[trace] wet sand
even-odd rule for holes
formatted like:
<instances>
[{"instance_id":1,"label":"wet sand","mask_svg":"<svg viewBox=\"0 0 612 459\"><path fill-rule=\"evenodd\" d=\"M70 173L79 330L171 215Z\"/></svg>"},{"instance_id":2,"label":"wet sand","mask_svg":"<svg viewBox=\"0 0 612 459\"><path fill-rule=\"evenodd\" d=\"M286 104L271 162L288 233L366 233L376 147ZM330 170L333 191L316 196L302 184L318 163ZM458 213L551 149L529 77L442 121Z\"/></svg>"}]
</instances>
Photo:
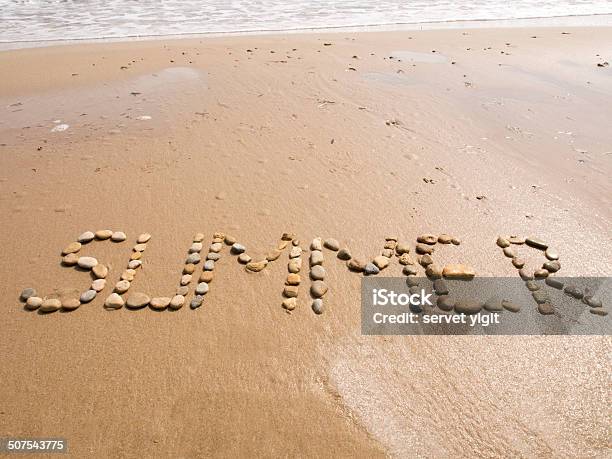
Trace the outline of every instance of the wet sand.
<instances>
[{"instance_id":1,"label":"wet sand","mask_svg":"<svg viewBox=\"0 0 612 459\"><path fill-rule=\"evenodd\" d=\"M236 37L65 46L0 52L0 189L3 314L0 431L3 436L65 436L72 456L129 457L262 455L359 456L609 456L610 337L367 337L360 334L360 277L326 254L326 312L316 316L310 308L309 282L304 268L296 309L289 315L281 306L287 255L260 273L248 273L230 257L220 259L202 307L172 312L105 310L102 305L124 268L139 233L152 233L132 289L156 296L172 296L195 232L203 232L205 248L216 230L235 235L256 260L275 247L283 231L295 233L305 250L313 237L333 237L362 259L378 255L389 233L412 245L420 233L450 233L462 242L436 251L440 263L461 262L473 266L479 276L514 276L517 272L495 244L498 234L538 235L560 252L563 276L610 275L612 68L598 65L610 60L610 28L544 28ZM126 231L129 240L119 245L106 241L86 246L80 251L110 265L109 285L96 299L73 312L43 315L25 310L17 298L24 287L35 287L42 296L76 296L91 284L90 274L60 266L60 251L84 231L106 229ZM533 267L543 261L525 249L524 254ZM395 262L385 273L402 275Z\"/></svg>"}]
</instances>

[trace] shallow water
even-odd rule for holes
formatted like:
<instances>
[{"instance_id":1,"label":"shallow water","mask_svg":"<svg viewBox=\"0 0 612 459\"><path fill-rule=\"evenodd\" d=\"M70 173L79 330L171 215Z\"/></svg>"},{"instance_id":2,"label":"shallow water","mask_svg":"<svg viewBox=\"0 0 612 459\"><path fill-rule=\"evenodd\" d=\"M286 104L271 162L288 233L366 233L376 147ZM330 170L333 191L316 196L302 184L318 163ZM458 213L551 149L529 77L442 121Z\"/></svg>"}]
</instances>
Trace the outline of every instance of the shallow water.
<instances>
[{"instance_id":1,"label":"shallow water","mask_svg":"<svg viewBox=\"0 0 612 459\"><path fill-rule=\"evenodd\" d=\"M346 0L315 0L290 2L285 0L211 0L203 2L194 0L142 1L111 0L106 1L46 0L0 0L0 43L78 39L115 38L135 36L259 31L436 22L442 21L495 20L522 18L607 14L612 14L612 0L519 0L511 2L497 0L459 1L429 0L361 0L357 2Z\"/></svg>"}]
</instances>

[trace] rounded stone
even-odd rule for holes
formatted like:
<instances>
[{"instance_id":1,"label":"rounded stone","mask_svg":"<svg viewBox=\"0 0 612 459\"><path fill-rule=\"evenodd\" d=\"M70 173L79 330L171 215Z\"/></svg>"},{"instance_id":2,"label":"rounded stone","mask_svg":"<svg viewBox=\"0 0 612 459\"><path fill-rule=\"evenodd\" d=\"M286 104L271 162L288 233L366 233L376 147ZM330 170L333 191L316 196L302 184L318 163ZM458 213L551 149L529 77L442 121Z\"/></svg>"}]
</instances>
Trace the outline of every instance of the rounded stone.
<instances>
[{"instance_id":1,"label":"rounded stone","mask_svg":"<svg viewBox=\"0 0 612 459\"><path fill-rule=\"evenodd\" d=\"M177 310L181 308L184 305L185 301L185 297L182 295L177 294L171 298L169 305L169 308L173 310Z\"/></svg>"},{"instance_id":2,"label":"rounded stone","mask_svg":"<svg viewBox=\"0 0 612 459\"><path fill-rule=\"evenodd\" d=\"M338 251L340 247L340 246L339 242L335 239L331 238L329 238L324 241L324 247L330 250L334 251Z\"/></svg>"},{"instance_id":3,"label":"rounded stone","mask_svg":"<svg viewBox=\"0 0 612 459\"><path fill-rule=\"evenodd\" d=\"M297 297L298 293L298 287L296 286L285 286L283 291L283 295L288 298L293 298Z\"/></svg>"},{"instance_id":4,"label":"rounded stone","mask_svg":"<svg viewBox=\"0 0 612 459\"><path fill-rule=\"evenodd\" d=\"M540 287L539 283L533 280L528 280L530 281L526 281L525 284L528 290L534 292L532 291L536 291L540 289Z\"/></svg>"},{"instance_id":5,"label":"rounded stone","mask_svg":"<svg viewBox=\"0 0 612 459\"><path fill-rule=\"evenodd\" d=\"M200 276L199 278L199 282L204 282L208 283L212 282L212 281L214 277L214 272L212 271L203 271Z\"/></svg>"},{"instance_id":6,"label":"rounded stone","mask_svg":"<svg viewBox=\"0 0 612 459\"><path fill-rule=\"evenodd\" d=\"M288 271L291 273L299 273L302 267L302 258L293 258L295 259L290 259L288 265Z\"/></svg>"},{"instance_id":7,"label":"rounded stone","mask_svg":"<svg viewBox=\"0 0 612 459\"><path fill-rule=\"evenodd\" d=\"M223 246L221 242L215 242L210 245L209 250L211 252L217 253L221 251L223 247Z\"/></svg>"},{"instance_id":8,"label":"rounded stone","mask_svg":"<svg viewBox=\"0 0 612 459\"><path fill-rule=\"evenodd\" d=\"M513 258L517 255L515 250L511 247L509 246L503 249L503 251L504 255L509 258Z\"/></svg>"},{"instance_id":9,"label":"rounded stone","mask_svg":"<svg viewBox=\"0 0 612 459\"><path fill-rule=\"evenodd\" d=\"M298 246L293 246L290 251L289 257L292 258L297 258L301 256L302 254L302 248Z\"/></svg>"},{"instance_id":10,"label":"rounded stone","mask_svg":"<svg viewBox=\"0 0 612 459\"><path fill-rule=\"evenodd\" d=\"M412 265L407 265L402 269L402 273L407 276L415 276L418 272L416 266Z\"/></svg>"},{"instance_id":11,"label":"rounded stone","mask_svg":"<svg viewBox=\"0 0 612 459\"><path fill-rule=\"evenodd\" d=\"M42 304L43 303L43 299L39 297L35 296L31 296L27 298L26 305L26 309L31 310L35 310L39 308Z\"/></svg>"},{"instance_id":12,"label":"rounded stone","mask_svg":"<svg viewBox=\"0 0 612 459\"><path fill-rule=\"evenodd\" d=\"M126 240L127 238L126 234L124 232L120 231L115 231L117 232L113 232L111 236L111 241L116 242L122 242Z\"/></svg>"},{"instance_id":13,"label":"rounded stone","mask_svg":"<svg viewBox=\"0 0 612 459\"><path fill-rule=\"evenodd\" d=\"M41 304L39 309L43 312L54 312L60 309L61 307L61 301L58 299L45 299Z\"/></svg>"},{"instance_id":14,"label":"rounded stone","mask_svg":"<svg viewBox=\"0 0 612 459\"><path fill-rule=\"evenodd\" d=\"M203 244L198 242L194 242L189 249L189 253L198 253L202 250L203 246Z\"/></svg>"},{"instance_id":15,"label":"rounded stone","mask_svg":"<svg viewBox=\"0 0 612 459\"><path fill-rule=\"evenodd\" d=\"M202 304L204 299L204 297L200 295L193 297L190 303L190 307L191 309L195 309L199 308Z\"/></svg>"},{"instance_id":16,"label":"rounded stone","mask_svg":"<svg viewBox=\"0 0 612 459\"><path fill-rule=\"evenodd\" d=\"M126 302L127 308L137 309L142 308L148 305L150 301L150 297L143 293L137 292L130 294Z\"/></svg>"},{"instance_id":17,"label":"rounded stone","mask_svg":"<svg viewBox=\"0 0 612 459\"><path fill-rule=\"evenodd\" d=\"M440 266L434 263L431 264L426 267L426 275L431 279L439 279L442 277L443 273L443 268Z\"/></svg>"},{"instance_id":18,"label":"rounded stone","mask_svg":"<svg viewBox=\"0 0 612 459\"><path fill-rule=\"evenodd\" d=\"M99 240L104 240L108 239L112 236L113 232L114 231L110 230L106 229L107 230L99 230L95 232L95 238Z\"/></svg>"},{"instance_id":19,"label":"rounded stone","mask_svg":"<svg viewBox=\"0 0 612 459\"><path fill-rule=\"evenodd\" d=\"M508 238L508 241L512 244L521 245L525 243L525 238L523 238L516 236L510 236L510 238Z\"/></svg>"},{"instance_id":20,"label":"rounded stone","mask_svg":"<svg viewBox=\"0 0 612 459\"><path fill-rule=\"evenodd\" d=\"M392 251L394 250L386 248L381 251L381 255L385 257L390 258L392 257L394 252Z\"/></svg>"},{"instance_id":21,"label":"rounded stone","mask_svg":"<svg viewBox=\"0 0 612 459\"><path fill-rule=\"evenodd\" d=\"M318 315L322 314L324 311L324 303L322 299L318 298L313 300L311 307L314 313Z\"/></svg>"},{"instance_id":22,"label":"rounded stone","mask_svg":"<svg viewBox=\"0 0 612 459\"><path fill-rule=\"evenodd\" d=\"M520 311L521 307L517 304L511 301L505 299L503 300L502 301L502 307L508 311L516 313Z\"/></svg>"},{"instance_id":23,"label":"rounded stone","mask_svg":"<svg viewBox=\"0 0 612 459\"><path fill-rule=\"evenodd\" d=\"M197 286L195 291L197 295L202 295L206 294L209 290L209 285L205 282L200 282Z\"/></svg>"},{"instance_id":24,"label":"rounded stone","mask_svg":"<svg viewBox=\"0 0 612 459\"><path fill-rule=\"evenodd\" d=\"M66 266L73 266L77 264L78 262L79 256L75 253L71 253L66 255L62 258L62 264Z\"/></svg>"},{"instance_id":25,"label":"rounded stone","mask_svg":"<svg viewBox=\"0 0 612 459\"><path fill-rule=\"evenodd\" d=\"M192 279L192 275L188 274L184 274L181 278L180 283L181 287L182 286L188 285L191 281Z\"/></svg>"},{"instance_id":26,"label":"rounded stone","mask_svg":"<svg viewBox=\"0 0 612 459\"><path fill-rule=\"evenodd\" d=\"M282 253L282 251L278 249L273 249L269 251L266 256L266 260L270 261L274 261L278 259Z\"/></svg>"},{"instance_id":27,"label":"rounded stone","mask_svg":"<svg viewBox=\"0 0 612 459\"><path fill-rule=\"evenodd\" d=\"M97 264L92 270L92 272L95 277L99 279L102 279L107 277L109 271L108 267L102 264Z\"/></svg>"},{"instance_id":28,"label":"rounded stone","mask_svg":"<svg viewBox=\"0 0 612 459\"><path fill-rule=\"evenodd\" d=\"M525 268L523 268L519 270L519 275L521 278L522 279L526 281L535 279L534 278L533 275Z\"/></svg>"},{"instance_id":29,"label":"rounded stone","mask_svg":"<svg viewBox=\"0 0 612 459\"><path fill-rule=\"evenodd\" d=\"M316 265L311 268L310 272L310 276L312 280L324 280L326 273L325 268L320 265Z\"/></svg>"},{"instance_id":30,"label":"rounded stone","mask_svg":"<svg viewBox=\"0 0 612 459\"><path fill-rule=\"evenodd\" d=\"M301 278L299 274L293 273L289 273L286 280L286 285L299 285L301 281Z\"/></svg>"},{"instance_id":31,"label":"rounded stone","mask_svg":"<svg viewBox=\"0 0 612 459\"><path fill-rule=\"evenodd\" d=\"M350 260L352 257L352 256L349 250L345 248L343 248L338 251L337 256L338 259L346 261Z\"/></svg>"},{"instance_id":32,"label":"rounded stone","mask_svg":"<svg viewBox=\"0 0 612 459\"><path fill-rule=\"evenodd\" d=\"M323 249L323 245L322 240L320 237L316 237L318 238L314 238L311 243L310 248L313 251L317 250L320 251Z\"/></svg>"},{"instance_id":33,"label":"rounded stone","mask_svg":"<svg viewBox=\"0 0 612 459\"><path fill-rule=\"evenodd\" d=\"M232 246L232 245L236 243L237 240L236 237L235 237L231 235L225 235L224 241L226 245Z\"/></svg>"},{"instance_id":34,"label":"rounded stone","mask_svg":"<svg viewBox=\"0 0 612 459\"><path fill-rule=\"evenodd\" d=\"M532 292L532 296L536 303L541 304L546 303L551 300L550 299L546 291L542 290L537 290Z\"/></svg>"},{"instance_id":35,"label":"rounded stone","mask_svg":"<svg viewBox=\"0 0 612 459\"><path fill-rule=\"evenodd\" d=\"M152 237L151 234L147 233L143 233L138 236L137 241L138 244L143 244L148 242L151 238Z\"/></svg>"},{"instance_id":36,"label":"rounded stone","mask_svg":"<svg viewBox=\"0 0 612 459\"><path fill-rule=\"evenodd\" d=\"M451 236L447 234L442 234L438 236L438 243L443 244L450 244L452 240L452 236Z\"/></svg>"},{"instance_id":37,"label":"rounded stone","mask_svg":"<svg viewBox=\"0 0 612 459\"><path fill-rule=\"evenodd\" d=\"M405 253L409 253L410 251L410 247L408 244L404 243L397 243L395 247L395 251L398 256L400 256Z\"/></svg>"},{"instance_id":38,"label":"rounded stone","mask_svg":"<svg viewBox=\"0 0 612 459\"><path fill-rule=\"evenodd\" d=\"M102 291L105 288L106 284L106 279L97 279L92 282L91 286L91 290L98 292Z\"/></svg>"},{"instance_id":39,"label":"rounded stone","mask_svg":"<svg viewBox=\"0 0 612 459\"><path fill-rule=\"evenodd\" d=\"M327 292L328 290L328 286L322 281L318 280L313 282L312 282L310 290L311 294L314 298L320 298L324 296Z\"/></svg>"},{"instance_id":40,"label":"rounded stone","mask_svg":"<svg viewBox=\"0 0 612 459\"><path fill-rule=\"evenodd\" d=\"M432 234L424 234L417 237L417 242L426 244L431 245L433 245L437 243L438 237Z\"/></svg>"},{"instance_id":41,"label":"rounded stone","mask_svg":"<svg viewBox=\"0 0 612 459\"><path fill-rule=\"evenodd\" d=\"M91 242L95 237L94 233L90 231L83 232L76 240L82 244L83 244Z\"/></svg>"},{"instance_id":42,"label":"rounded stone","mask_svg":"<svg viewBox=\"0 0 612 459\"><path fill-rule=\"evenodd\" d=\"M457 245L457 246L461 244L461 243L460 239L459 239L455 237L453 237L451 241L451 242L453 245Z\"/></svg>"},{"instance_id":43,"label":"rounded stone","mask_svg":"<svg viewBox=\"0 0 612 459\"><path fill-rule=\"evenodd\" d=\"M246 251L246 247L243 245L238 243L234 243L230 249L231 253L238 255L242 254Z\"/></svg>"},{"instance_id":44,"label":"rounded stone","mask_svg":"<svg viewBox=\"0 0 612 459\"><path fill-rule=\"evenodd\" d=\"M79 299L73 298L66 298L68 299L64 299L61 301L62 305L62 309L68 311L72 311L78 309L81 303L80 303Z\"/></svg>"},{"instance_id":45,"label":"rounded stone","mask_svg":"<svg viewBox=\"0 0 612 459\"><path fill-rule=\"evenodd\" d=\"M35 289L33 288L26 288L21 292L20 297L21 301L27 301L27 299L31 297L36 296L37 293Z\"/></svg>"},{"instance_id":46,"label":"rounded stone","mask_svg":"<svg viewBox=\"0 0 612 459\"><path fill-rule=\"evenodd\" d=\"M216 261L220 259L221 258L221 254L219 253L209 252L207 255L206 259L209 260Z\"/></svg>"},{"instance_id":47,"label":"rounded stone","mask_svg":"<svg viewBox=\"0 0 612 459\"><path fill-rule=\"evenodd\" d=\"M490 312L498 312L503 311L503 307L501 302L497 299L493 298L491 298L486 301L485 302L483 306L484 309Z\"/></svg>"},{"instance_id":48,"label":"rounded stone","mask_svg":"<svg viewBox=\"0 0 612 459\"><path fill-rule=\"evenodd\" d=\"M203 270L210 271L214 270L215 266L215 261L213 260L207 260L204 264Z\"/></svg>"},{"instance_id":49,"label":"rounded stone","mask_svg":"<svg viewBox=\"0 0 612 459\"><path fill-rule=\"evenodd\" d=\"M449 291L448 287L446 283L443 279L436 279L433 283L433 288L436 294L439 295L448 295Z\"/></svg>"},{"instance_id":50,"label":"rounded stone","mask_svg":"<svg viewBox=\"0 0 612 459\"><path fill-rule=\"evenodd\" d=\"M186 296L189 292L189 287L187 286L179 286L176 290L176 295Z\"/></svg>"},{"instance_id":51,"label":"rounded stone","mask_svg":"<svg viewBox=\"0 0 612 459\"><path fill-rule=\"evenodd\" d=\"M560 270L561 268L560 262L557 260L553 260L555 261L549 261L543 264L542 268L546 270L550 273L554 273Z\"/></svg>"},{"instance_id":52,"label":"rounded stone","mask_svg":"<svg viewBox=\"0 0 612 459\"><path fill-rule=\"evenodd\" d=\"M201 242L204 240L205 236L203 233L196 233L193 237L193 242Z\"/></svg>"},{"instance_id":53,"label":"rounded stone","mask_svg":"<svg viewBox=\"0 0 612 459\"><path fill-rule=\"evenodd\" d=\"M324 257L322 251L317 250L313 250L310 255L310 257L309 262L311 267L316 265L320 265L324 262Z\"/></svg>"},{"instance_id":54,"label":"rounded stone","mask_svg":"<svg viewBox=\"0 0 612 459\"><path fill-rule=\"evenodd\" d=\"M411 287L415 287L419 286L420 282L420 279L416 277L410 276L407 278L406 279L406 285L411 288ZM416 293L420 293L417 289ZM410 293L414 293L416 292L412 292Z\"/></svg>"},{"instance_id":55,"label":"rounded stone","mask_svg":"<svg viewBox=\"0 0 612 459\"><path fill-rule=\"evenodd\" d=\"M593 308L599 308L603 307L603 305L602 301L591 296L587 296L583 297L583 299L586 304Z\"/></svg>"},{"instance_id":56,"label":"rounded stone","mask_svg":"<svg viewBox=\"0 0 612 459\"><path fill-rule=\"evenodd\" d=\"M434 261L430 254L426 254L419 257L419 264L425 268L433 263L434 263Z\"/></svg>"},{"instance_id":57,"label":"rounded stone","mask_svg":"<svg viewBox=\"0 0 612 459\"><path fill-rule=\"evenodd\" d=\"M566 287L565 286L564 292L568 295L573 297L577 299L579 299L583 298L583 293L579 288L574 285L570 285Z\"/></svg>"},{"instance_id":58,"label":"rounded stone","mask_svg":"<svg viewBox=\"0 0 612 459\"><path fill-rule=\"evenodd\" d=\"M602 316L606 316L608 315L608 311L607 310L600 307L596 308L590 308L589 311L592 314Z\"/></svg>"},{"instance_id":59,"label":"rounded stone","mask_svg":"<svg viewBox=\"0 0 612 459\"><path fill-rule=\"evenodd\" d=\"M131 260L128 264L128 268L131 269L136 269L142 266L142 261L140 260Z\"/></svg>"},{"instance_id":60,"label":"rounded stone","mask_svg":"<svg viewBox=\"0 0 612 459\"><path fill-rule=\"evenodd\" d=\"M297 299L294 297L289 297L291 298L287 298L283 299L282 303L282 307L286 310L288 311L292 311L296 308L297 304Z\"/></svg>"},{"instance_id":61,"label":"rounded stone","mask_svg":"<svg viewBox=\"0 0 612 459\"><path fill-rule=\"evenodd\" d=\"M530 237L525 239L525 243L530 246L541 250L545 250L548 248L548 244L537 238L533 237Z\"/></svg>"},{"instance_id":62,"label":"rounded stone","mask_svg":"<svg viewBox=\"0 0 612 459\"><path fill-rule=\"evenodd\" d=\"M545 279L545 283L551 287L561 290L564 286L563 282L553 277L549 277Z\"/></svg>"},{"instance_id":63,"label":"rounded stone","mask_svg":"<svg viewBox=\"0 0 612 459\"><path fill-rule=\"evenodd\" d=\"M80 257L77 262L78 266L83 269L91 269L98 265L98 260L92 257Z\"/></svg>"},{"instance_id":64,"label":"rounded stone","mask_svg":"<svg viewBox=\"0 0 612 459\"><path fill-rule=\"evenodd\" d=\"M550 303L546 302L544 303L538 304L538 311L543 315L550 315L554 314L554 310L553 306Z\"/></svg>"},{"instance_id":65,"label":"rounded stone","mask_svg":"<svg viewBox=\"0 0 612 459\"><path fill-rule=\"evenodd\" d=\"M133 252L130 256L130 260L140 260L142 257L142 252Z\"/></svg>"},{"instance_id":66,"label":"rounded stone","mask_svg":"<svg viewBox=\"0 0 612 459\"><path fill-rule=\"evenodd\" d=\"M115 288L114 287L115 292L122 294L128 291L131 285L129 281L125 280L120 280L120 281L116 283Z\"/></svg>"},{"instance_id":67,"label":"rounded stone","mask_svg":"<svg viewBox=\"0 0 612 459\"><path fill-rule=\"evenodd\" d=\"M201 257L199 253L192 253L190 254L189 254L186 260L186 264L193 264L195 265L201 262Z\"/></svg>"},{"instance_id":68,"label":"rounded stone","mask_svg":"<svg viewBox=\"0 0 612 459\"><path fill-rule=\"evenodd\" d=\"M548 277L549 273L549 271L545 269L539 269L534 271L534 277L537 278L544 278Z\"/></svg>"},{"instance_id":69,"label":"rounded stone","mask_svg":"<svg viewBox=\"0 0 612 459\"><path fill-rule=\"evenodd\" d=\"M410 255L411 254L405 253L401 255L398 260L401 265L407 265L414 264L414 261Z\"/></svg>"},{"instance_id":70,"label":"rounded stone","mask_svg":"<svg viewBox=\"0 0 612 459\"><path fill-rule=\"evenodd\" d=\"M559 255L557 251L549 247L549 248L546 249L545 254L546 258L547 258L550 260L557 260L559 259Z\"/></svg>"},{"instance_id":71,"label":"rounded stone","mask_svg":"<svg viewBox=\"0 0 612 459\"><path fill-rule=\"evenodd\" d=\"M267 266L268 262L267 260L261 260L263 261L255 262L251 261L247 263L245 268L247 271L254 272L259 272L261 271Z\"/></svg>"},{"instance_id":72,"label":"rounded stone","mask_svg":"<svg viewBox=\"0 0 612 459\"><path fill-rule=\"evenodd\" d=\"M80 302L83 303L88 303L90 302L96 297L97 293L95 290L91 289L82 293L80 297Z\"/></svg>"},{"instance_id":73,"label":"rounded stone","mask_svg":"<svg viewBox=\"0 0 612 459\"><path fill-rule=\"evenodd\" d=\"M196 265L194 264L185 264L183 268L183 273L186 274L193 274L195 271Z\"/></svg>"},{"instance_id":74,"label":"rounded stone","mask_svg":"<svg viewBox=\"0 0 612 459\"><path fill-rule=\"evenodd\" d=\"M525 264L525 260L524 259L519 257L516 257L512 259L512 263L515 268L519 269L523 268Z\"/></svg>"},{"instance_id":75,"label":"rounded stone","mask_svg":"<svg viewBox=\"0 0 612 459\"><path fill-rule=\"evenodd\" d=\"M147 245L143 243L138 243L140 244L136 244L133 248L133 251L138 252L144 252L146 249Z\"/></svg>"},{"instance_id":76,"label":"rounded stone","mask_svg":"<svg viewBox=\"0 0 612 459\"><path fill-rule=\"evenodd\" d=\"M373 264L381 270L386 268L389 264L389 258L381 255L376 257L373 260Z\"/></svg>"},{"instance_id":77,"label":"rounded stone","mask_svg":"<svg viewBox=\"0 0 612 459\"><path fill-rule=\"evenodd\" d=\"M136 271L128 268L129 269L124 270L124 271L121 275L121 280L125 280L131 282L134 280L136 273Z\"/></svg>"},{"instance_id":78,"label":"rounded stone","mask_svg":"<svg viewBox=\"0 0 612 459\"><path fill-rule=\"evenodd\" d=\"M444 267L443 272L443 277L450 279L470 279L474 278L476 274L473 268L469 266L462 264L449 264Z\"/></svg>"},{"instance_id":79,"label":"rounded stone","mask_svg":"<svg viewBox=\"0 0 612 459\"><path fill-rule=\"evenodd\" d=\"M364 271L366 275L375 275L379 273L381 271L380 270L375 264L371 263L367 263L364 268L363 271Z\"/></svg>"},{"instance_id":80,"label":"rounded stone","mask_svg":"<svg viewBox=\"0 0 612 459\"><path fill-rule=\"evenodd\" d=\"M72 242L62 250L62 255L66 255L74 253L76 253L80 250L82 246L80 242Z\"/></svg>"},{"instance_id":81,"label":"rounded stone","mask_svg":"<svg viewBox=\"0 0 612 459\"><path fill-rule=\"evenodd\" d=\"M156 297L152 298L149 304L150 308L159 311L164 310L169 306L171 299L172 298L166 297Z\"/></svg>"},{"instance_id":82,"label":"rounded stone","mask_svg":"<svg viewBox=\"0 0 612 459\"><path fill-rule=\"evenodd\" d=\"M455 302L452 298L447 295L440 295L437 300L437 304L438 308L444 311L451 311L455 306Z\"/></svg>"},{"instance_id":83,"label":"rounded stone","mask_svg":"<svg viewBox=\"0 0 612 459\"><path fill-rule=\"evenodd\" d=\"M497 240L496 243L500 248L506 248L510 246L510 242L505 238L500 236Z\"/></svg>"},{"instance_id":84,"label":"rounded stone","mask_svg":"<svg viewBox=\"0 0 612 459\"><path fill-rule=\"evenodd\" d=\"M455 312L459 313L468 314L476 314L480 312L482 308L482 304L475 300L459 300L455 305Z\"/></svg>"},{"instance_id":85,"label":"rounded stone","mask_svg":"<svg viewBox=\"0 0 612 459\"><path fill-rule=\"evenodd\" d=\"M419 243L416 246L416 252L419 254L432 254L434 250L434 247L430 245Z\"/></svg>"},{"instance_id":86,"label":"rounded stone","mask_svg":"<svg viewBox=\"0 0 612 459\"><path fill-rule=\"evenodd\" d=\"M359 259L353 258L347 261L347 266L349 270L356 272L363 272L365 269L366 263Z\"/></svg>"}]
</instances>

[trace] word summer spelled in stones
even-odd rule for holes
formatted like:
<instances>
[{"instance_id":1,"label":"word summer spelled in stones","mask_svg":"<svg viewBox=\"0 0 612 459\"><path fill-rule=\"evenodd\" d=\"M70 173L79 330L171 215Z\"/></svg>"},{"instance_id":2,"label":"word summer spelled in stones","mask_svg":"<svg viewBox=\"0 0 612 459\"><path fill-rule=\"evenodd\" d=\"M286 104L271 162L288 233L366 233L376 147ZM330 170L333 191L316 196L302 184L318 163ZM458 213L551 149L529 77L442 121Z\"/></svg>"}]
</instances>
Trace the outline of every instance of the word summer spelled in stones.
<instances>
[{"instance_id":1,"label":"word summer spelled in stones","mask_svg":"<svg viewBox=\"0 0 612 459\"><path fill-rule=\"evenodd\" d=\"M492 306L478 302L453 301L443 279L472 280L477 274L471 266L460 263L441 266L435 262L434 256L437 245L460 245L460 240L447 234L424 234L417 237L414 252L409 244L392 235L385 238L380 254L368 260L353 256L350 250L335 239L315 237L306 248L293 233L284 233L276 246L268 251L265 257L254 259L247 253L247 249L235 236L215 231L203 259L205 234L195 234L186 255L184 266L176 289L171 295L157 296L142 292L133 292L131 286L145 260L144 255L152 236L148 233L140 234L136 239L125 268L104 301L104 308L111 310L126 308L136 310L148 307L156 311L179 310L185 305L193 287L193 294L189 302L190 309L195 310L201 307L213 281L217 264L225 254L243 266L246 273L259 273L286 254L287 274L282 293L281 307L289 314L298 306L298 297L302 283L303 260L307 253L308 276L310 280L309 297L314 314L324 313L324 298L329 290L326 280L326 255L330 255L351 272L369 276L380 275L393 261L400 264L411 294L420 293L415 279L421 269L432 282L437 296L436 306L445 312L452 311L459 314L477 314L483 309L490 310ZM552 275L561 269L558 253L538 238L523 238L512 236L497 238L497 244L517 269L527 288L531 291L539 312L544 315L553 314L555 310L544 290L533 279L544 278L546 285L552 288L560 289L589 306L591 313L603 316L608 314L602 303L590 293L570 285L566 286ZM91 256L79 255L88 245L96 243L122 244L128 239L123 231L101 230L83 232L75 241L68 244L61 253L62 265L89 272L92 279L91 284L78 297L60 298L56 295L40 296L34 288L24 288L20 296L26 310L50 313L60 310L73 311L92 301L107 288L109 266ZM548 261L533 272L526 271L524 260L517 255L515 247L522 245L542 251ZM519 312L520 308L507 302L503 303L494 312L502 310Z\"/></svg>"}]
</instances>

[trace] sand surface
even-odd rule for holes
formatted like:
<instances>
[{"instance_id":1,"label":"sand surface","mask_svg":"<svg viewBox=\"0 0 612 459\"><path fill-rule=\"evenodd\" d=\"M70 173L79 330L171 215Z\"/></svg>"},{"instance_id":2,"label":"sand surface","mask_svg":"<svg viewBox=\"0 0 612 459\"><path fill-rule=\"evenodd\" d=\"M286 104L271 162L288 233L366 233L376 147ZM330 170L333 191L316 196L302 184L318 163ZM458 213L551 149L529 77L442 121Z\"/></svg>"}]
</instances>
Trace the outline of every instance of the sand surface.
<instances>
[{"instance_id":1,"label":"sand surface","mask_svg":"<svg viewBox=\"0 0 612 459\"><path fill-rule=\"evenodd\" d=\"M516 276L516 271L494 243L498 234L537 235L560 251L564 275L611 275L612 68L596 65L612 58L612 28L543 28L238 37L63 46L0 53L0 170L2 334L0 340L0 435L66 437L73 457L176 457L258 455L453 457L482 456L606 457L610 455L610 337L367 337L360 333L360 277L326 254L328 291L325 313L317 317L310 308L306 268L297 307L290 315L281 308L287 254L258 274L249 274L231 257L221 258L202 308L172 312L104 310L103 303L126 264L138 233L152 233L132 290L170 297L178 284L186 253L196 232L205 233L205 248L217 230L235 235L257 259L276 246L283 232L295 233L305 249L315 236L336 238L360 258L377 256L390 233L413 245L419 233L449 233L461 239L461 245L441 248L438 260L470 263L480 276ZM60 251L84 231L108 228L127 232L126 243L94 242L81 250L111 267L107 289L74 312L43 315L23 310L18 293L30 285L46 296L77 295L90 285L90 274L60 266ZM387 273L401 275L395 263Z\"/></svg>"}]
</instances>

